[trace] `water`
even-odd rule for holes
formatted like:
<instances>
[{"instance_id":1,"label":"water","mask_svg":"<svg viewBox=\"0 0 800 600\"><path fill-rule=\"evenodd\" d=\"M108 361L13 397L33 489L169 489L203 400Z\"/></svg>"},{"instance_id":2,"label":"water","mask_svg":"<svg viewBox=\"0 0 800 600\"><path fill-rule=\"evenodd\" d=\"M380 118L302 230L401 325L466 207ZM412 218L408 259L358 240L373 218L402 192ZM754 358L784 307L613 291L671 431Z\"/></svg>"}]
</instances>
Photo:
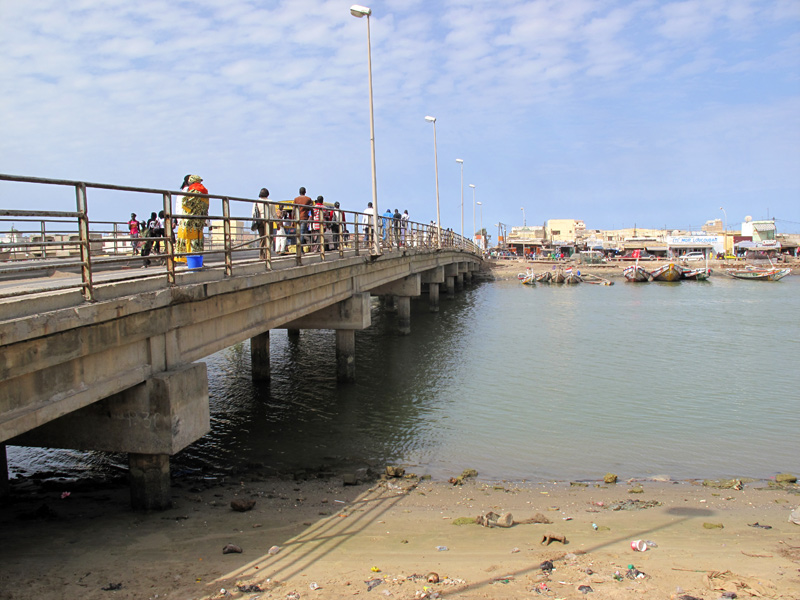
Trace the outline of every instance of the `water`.
<instances>
[{"instance_id":1,"label":"water","mask_svg":"<svg viewBox=\"0 0 800 600\"><path fill-rule=\"evenodd\" d=\"M374 300L372 328L356 334L357 384L335 384L334 333L327 331L304 331L296 342L279 330L271 333L272 382L264 385L251 382L248 343L240 344L208 357L213 432L172 459L174 471L201 469L206 473L222 473L256 463L278 472L321 469L337 472L367 465L403 464L411 471L441 479L474 467L484 479L541 480L598 479L610 470L623 478L664 475L677 479L740 476L764 478L779 472L800 472L800 413L796 364L800 353L800 319L797 315L800 277L789 277L778 283L736 281L719 277L703 282L527 287L510 280L475 286L451 300L443 296L439 314L429 313L426 297L412 303L412 335L403 337L395 334L395 317ZM26 475L43 470L79 478L124 472L125 456L9 447L11 473Z\"/></svg>"}]
</instances>

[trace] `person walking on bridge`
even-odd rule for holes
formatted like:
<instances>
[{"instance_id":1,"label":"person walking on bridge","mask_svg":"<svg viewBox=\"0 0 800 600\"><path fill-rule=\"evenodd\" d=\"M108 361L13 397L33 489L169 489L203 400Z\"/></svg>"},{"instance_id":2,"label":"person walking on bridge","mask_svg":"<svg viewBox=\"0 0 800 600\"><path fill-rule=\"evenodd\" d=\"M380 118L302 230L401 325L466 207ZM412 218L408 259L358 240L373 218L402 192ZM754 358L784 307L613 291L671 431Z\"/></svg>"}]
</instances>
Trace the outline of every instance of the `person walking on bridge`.
<instances>
[{"instance_id":1,"label":"person walking on bridge","mask_svg":"<svg viewBox=\"0 0 800 600\"><path fill-rule=\"evenodd\" d=\"M182 216L177 236L177 253L195 253L202 252L204 248L204 241L203 232L209 212L209 199L192 195L186 195L181 198ZM191 193L208 194L208 190L202 184L203 179L198 175L191 175L188 180L189 184L186 191ZM175 257L176 262L186 262L186 256Z\"/></svg>"},{"instance_id":2,"label":"person walking on bridge","mask_svg":"<svg viewBox=\"0 0 800 600\"><path fill-rule=\"evenodd\" d=\"M294 199L294 203L299 209L299 221L297 224L297 242L301 245L306 245L309 232L309 225L308 220L313 202L311 198L306 195L306 187L299 187L299 196Z\"/></svg>"},{"instance_id":3,"label":"person walking on bridge","mask_svg":"<svg viewBox=\"0 0 800 600\"><path fill-rule=\"evenodd\" d=\"M361 219L361 221L364 226L364 243L368 246L370 242L370 238L372 237L372 221L374 212L373 203L369 201L366 209L365 209Z\"/></svg>"}]
</instances>

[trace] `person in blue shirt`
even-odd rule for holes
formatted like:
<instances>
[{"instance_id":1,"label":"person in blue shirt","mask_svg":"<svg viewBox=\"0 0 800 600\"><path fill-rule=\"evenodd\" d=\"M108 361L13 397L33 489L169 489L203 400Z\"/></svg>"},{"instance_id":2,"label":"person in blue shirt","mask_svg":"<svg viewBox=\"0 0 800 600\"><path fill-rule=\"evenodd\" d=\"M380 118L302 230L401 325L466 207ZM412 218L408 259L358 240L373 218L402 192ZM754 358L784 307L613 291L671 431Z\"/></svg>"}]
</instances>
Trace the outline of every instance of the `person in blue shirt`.
<instances>
[{"instance_id":1,"label":"person in blue shirt","mask_svg":"<svg viewBox=\"0 0 800 600\"><path fill-rule=\"evenodd\" d=\"M382 227L383 231L382 238L385 243L389 234L389 229L391 226L393 218L393 212L388 208L382 216Z\"/></svg>"}]
</instances>

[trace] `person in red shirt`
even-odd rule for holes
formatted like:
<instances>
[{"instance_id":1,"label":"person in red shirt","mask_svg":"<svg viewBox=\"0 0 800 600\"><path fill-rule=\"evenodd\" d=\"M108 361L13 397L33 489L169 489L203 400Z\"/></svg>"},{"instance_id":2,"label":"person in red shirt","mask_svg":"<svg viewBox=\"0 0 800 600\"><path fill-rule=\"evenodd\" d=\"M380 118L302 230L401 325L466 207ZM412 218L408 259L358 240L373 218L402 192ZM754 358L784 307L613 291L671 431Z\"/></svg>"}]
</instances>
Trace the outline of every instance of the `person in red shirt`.
<instances>
[{"instance_id":1,"label":"person in red shirt","mask_svg":"<svg viewBox=\"0 0 800 600\"><path fill-rule=\"evenodd\" d=\"M300 245L306 245L309 232L309 225L308 221L310 212L313 202L311 198L306 195L306 187L299 187L299 196L294 199L294 203L299 209L299 223L297 224L300 234L298 237Z\"/></svg>"},{"instance_id":2,"label":"person in red shirt","mask_svg":"<svg viewBox=\"0 0 800 600\"><path fill-rule=\"evenodd\" d=\"M138 254L139 236L139 223L136 217L138 216L134 213L131 213L131 219L127 223L129 229L129 233L133 250L134 255Z\"/></svg>"}]
</instances>

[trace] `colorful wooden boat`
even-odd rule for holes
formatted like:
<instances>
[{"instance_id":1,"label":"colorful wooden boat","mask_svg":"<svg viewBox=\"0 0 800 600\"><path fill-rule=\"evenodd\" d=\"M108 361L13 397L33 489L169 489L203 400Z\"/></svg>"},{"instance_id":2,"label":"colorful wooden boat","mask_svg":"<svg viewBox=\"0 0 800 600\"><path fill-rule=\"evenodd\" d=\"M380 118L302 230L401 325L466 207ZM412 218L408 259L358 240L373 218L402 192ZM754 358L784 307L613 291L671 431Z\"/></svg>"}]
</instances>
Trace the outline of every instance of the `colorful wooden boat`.
<instances>
[{"instance_id":1,"label":"colorful wooden boat","mask_svg":"<svg viewBox=\"0 0 800 600\"><path fill-rule=\"evenodd\" d=\"M652 276L644 267L637 265L628 266L622 271L627 281L634 282L645 282L652 281Z\"/></svg>"},{"instance_id":2,"label":"colorful wooden boat","mask_svg":"<svg viewBox=\"0 0 800 600\"><path fill-rule=\"evenodd\" d=\"M670 282L679 281L683 270L680 266L673 263L669 263L657 268L651 272L653 279L659 281L665 281Z\"/></svg>"},{"instance_id":3,"label":"colorful wooden boat","mask_svg":"<svg viewBox=\"0 0 800 600\"><path fill-rule=\"evenodd\" d=\"M701 281L707 280L711 274L712 270L709 268L697 268L693 269L683 267L681 278L683 279Z\"/></svg>"},{"instance_id":4,"label":"colorful wooden boat","mask_svg":"<svg viewBox=\"0 0 800 600\"><path fill-rule=\"evenodd\" d=\"M726 269L726 273L730 276L738 279L772 281L777 281L791 273L791 268L765 267L759 267L747 266L743 268Z\"/></svg>"},{"instance_id":5,"label":"colorful wooden boat","mask_svg":"<svg viewBox=\"0 0 800 600\"><path fill-rule=\"evenodd\" d=\"M543 271L545 272L540 273L535 276L536 281L540 283L550 283L552 278L552 274L548 271Z\"/></svg>"},{"instance_id":6,"label":"colorful wooden boat","mask_svg":"<svg viewBox=\"0 0 800 600\"><path fill-rule=\"evenodd\" d=\"M563 271L559 270L560 271L556 271L551 274L551 283L564 283L565 281L565 275Z\"/></svg>"},{"instance_id":7,"label":"colorful wooden boat","mask_svg":"<svg viewBox=\"0 0 800 600\"><path fill-rule=\"evenodd\" d=\"M567 268L564 273L564 284L577 284L582 282L583 280L579 272L571 268Z\"/></svg>"}]
</instances>

